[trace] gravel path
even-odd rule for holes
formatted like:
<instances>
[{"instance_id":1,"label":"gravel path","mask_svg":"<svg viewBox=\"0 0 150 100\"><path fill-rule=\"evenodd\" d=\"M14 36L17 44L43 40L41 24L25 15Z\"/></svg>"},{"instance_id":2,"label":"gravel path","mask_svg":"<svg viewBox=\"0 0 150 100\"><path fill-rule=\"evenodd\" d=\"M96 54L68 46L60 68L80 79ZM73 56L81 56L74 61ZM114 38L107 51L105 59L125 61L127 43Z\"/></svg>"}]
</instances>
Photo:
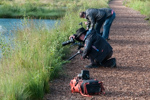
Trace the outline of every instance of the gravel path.
<instances>
[{"instance_id":1,"label":"gravel path","mask_svg":"<svg viewBox=\"0 0 150 100\"><path fill-rule=\"evenodd\" d=\"M149 26L147 21L144 20L144 16L142 15L138 12L122 5L122 0L112 0L109 5L116 13L116 18L112 25L110 32L110 39L112 39L108 42L110 43L114 50L113 58L114 56L117 60L117 68L98 68L88 69L90 72L90 77L98 79L99 81L103 81L106 94L105 95L101 95L90 97L84 97L82 96L78 93L71 93L69 83L71 79L81 72L85 65L89 64L89 60L83 60L83 62L80 58L76 58L69 63L64 66L63 69L65 70L58 79L53 80L53 82L50 82L50 93L46 94L44 98L44 100L150 100L150 45L150 26ZM77 51L71 51L74 53Z\"/></svg>"}]
</instances>

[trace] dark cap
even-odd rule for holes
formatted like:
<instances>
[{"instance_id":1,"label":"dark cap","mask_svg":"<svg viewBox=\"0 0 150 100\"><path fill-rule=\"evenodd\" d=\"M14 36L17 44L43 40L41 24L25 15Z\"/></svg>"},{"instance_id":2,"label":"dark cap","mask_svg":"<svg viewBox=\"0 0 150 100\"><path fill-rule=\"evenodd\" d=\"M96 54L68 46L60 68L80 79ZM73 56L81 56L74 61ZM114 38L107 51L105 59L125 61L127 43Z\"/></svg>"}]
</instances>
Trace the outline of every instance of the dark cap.
<instances>
[{"instance_id":1,"label":"dark cap","mask_svg":"<svg viewBox=\"0 0 150 100\"><path fill-rule=\"evenodd\" d=\"M80 28L76 31L75 38L78 39L82 34L86 34L87 30L86 31L83 27L81 28Z\"/></svg>"}]
</instances>

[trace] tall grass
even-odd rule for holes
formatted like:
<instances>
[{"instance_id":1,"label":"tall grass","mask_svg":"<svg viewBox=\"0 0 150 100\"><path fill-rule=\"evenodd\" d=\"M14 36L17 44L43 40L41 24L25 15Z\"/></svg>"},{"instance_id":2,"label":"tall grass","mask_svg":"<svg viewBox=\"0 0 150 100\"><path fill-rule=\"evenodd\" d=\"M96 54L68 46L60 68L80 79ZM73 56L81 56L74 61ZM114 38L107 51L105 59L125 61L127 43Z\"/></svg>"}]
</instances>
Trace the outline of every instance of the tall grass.
<instances>
[{"instance_id":1,"label":"tall grass","mask_svg":"<svg viewBox=\"0 0 150 100\"><path fill-rule=\"evenodd\" d=\"M146 15L146 19L149 20L150 18L150 1L148 0L131 0L125 3L126 0L123 2L127 5L125 6L128 6L136 10L140 11L141 14Z\"/></svg>"},{"instance_id":2,"label":"tall grass","mask_svg":"<svg viewBox=\"0 0 150 100\"><path fill-rule=\"evenodd\" d=\"M79 12L82 11L86 10L88 8L96 8L107 7L107 1L99 0L92 0L92 4L87 2L91 2L91 0L86 0L86 2L83 0L76 0L79 2L73 1L65 5L69 8L66 13L63 19L61 19L61 24L59 25L56 24L56 28L50 31L46 29L44 25L41 27L37 28L38 25L34 25L31 21L31 26L26 25L26 23L24 24L25 28L16 32L16 35L13 41L13 47L9 46L9 44L3 42L3 39L1 39L1 47L3 47L3 56L0 62L0 88L1 86L0 93L0 98L3 100L42 100L44 94L48 92L49 90L49 80L53 79L59 76L59 72L63 69L61 69L62 65L64 62L63 58L69 51L69 46L63 47L61 45L62 42L67 40L70 35L75 33L75 30L81 27L77 24L84 20L80 18L79 17ZM26 18L25 21L29 21Z\"/></svg>"},{"instance_id":3,"label":"tall grass","mask_svg":"<svg viewBox=\"0 0 150 100\"><path fill-rule=\"evenodd\" d=\"M5 1L1 1L0 10L0 17L3 18L24 18L22 17L38 18L50 19L54 18L56 19L61 17L64 16L66 9L64 7L65 5L64 4L58 5L59 3L52 1L54 2L48 2L50 1L44 2L37 0L38 1L33 0L29 1L31 0L27 0L21 1L21 0L16 2L15 0L7 0Z\"/></svg>"}]
</instances>

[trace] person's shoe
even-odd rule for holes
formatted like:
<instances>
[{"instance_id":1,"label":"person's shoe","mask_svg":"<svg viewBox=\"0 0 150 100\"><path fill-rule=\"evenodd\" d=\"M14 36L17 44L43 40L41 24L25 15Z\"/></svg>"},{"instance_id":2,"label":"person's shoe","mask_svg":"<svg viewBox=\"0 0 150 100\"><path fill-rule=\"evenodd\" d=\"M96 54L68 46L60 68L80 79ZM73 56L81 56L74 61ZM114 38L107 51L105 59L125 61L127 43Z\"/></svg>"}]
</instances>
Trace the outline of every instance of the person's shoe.
<instances>
[{"instance_id":1,"label":"person's shoe","mask_svg":"<svg viewBox=\"0 0 150 100\"><path fill-rule=\"evenodd\" d=\"M115 58L111 58L110 61L110 66L108 67L115 68L116 66L116 59Z\"/></svg>"},{"instance_id":2,"label":"person's shoe","mask_svg":"<svg viewBox=\"0 0 150 100\"><path fill-rule=\"evenodd\" d=\"M89 64L91 65L86 65L85 68L95 68L100 67L96 64Z\"/></svg>"},{"instance_id":3,"label":"person's shoe","mask_svg":"<svg viewBox=\"0 0 150 100\"><path fill-rule=\"evenodd\" d=\"M115 68L116 66L116 59L114 58L112 58L108 60L103 64L105 66L103 67Z\"/></svg>"}]
</instances>

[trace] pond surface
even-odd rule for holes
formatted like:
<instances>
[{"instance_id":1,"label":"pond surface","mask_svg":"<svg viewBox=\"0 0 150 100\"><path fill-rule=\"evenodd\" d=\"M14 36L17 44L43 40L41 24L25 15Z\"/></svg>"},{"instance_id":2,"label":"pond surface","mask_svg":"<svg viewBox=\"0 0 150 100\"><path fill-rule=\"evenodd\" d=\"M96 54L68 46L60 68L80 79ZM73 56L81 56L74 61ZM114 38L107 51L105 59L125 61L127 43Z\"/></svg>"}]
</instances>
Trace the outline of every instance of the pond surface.
<instances>
[{"instance_id":1,"label":"pond surface","mask_svg":"<svg viewBox=\"0 0 150 100\"><path fill-rule=\"evenodd\" d=\"M22 19L7 19L3 18L5 19L0 19L0 32L2 32L6 34L8 34L12 33L12 31L16 30L18 28L23 28L24 23L25 24L30 24L27 22L31 22L32 20L33 24L37 25L41 25L41 27L44 23L46 27L47 25L48 30L50 28L54 28L55 23L59 21L57 20L53 20L39 19L30 19L28 20L24 19L26 20Z\"/></svg>"},{"instance_id":2,"label":"pond surface","mask_svg":"<svg viewBox=\"0 0 150 100\"><path fill-rule=\"evenodd\" d=\"M61 22L59 20L55 20L43 19L14 19L0 18L0 43L1 45L1 42L11 43L12 41L9 39L12 38L15 36L15 32L16 32L18 28L19 30L24 28L24 25L28 26L29 28L30 26L30 24L34 24L34 25L38 27L36 28L42 27L43 27L43 26L49 30L54 28L55 26L56 21L57 23ZM2 51L1 50L2 49L0 45L0 57L1 58Z\"/></svg>"}]
</instances>

